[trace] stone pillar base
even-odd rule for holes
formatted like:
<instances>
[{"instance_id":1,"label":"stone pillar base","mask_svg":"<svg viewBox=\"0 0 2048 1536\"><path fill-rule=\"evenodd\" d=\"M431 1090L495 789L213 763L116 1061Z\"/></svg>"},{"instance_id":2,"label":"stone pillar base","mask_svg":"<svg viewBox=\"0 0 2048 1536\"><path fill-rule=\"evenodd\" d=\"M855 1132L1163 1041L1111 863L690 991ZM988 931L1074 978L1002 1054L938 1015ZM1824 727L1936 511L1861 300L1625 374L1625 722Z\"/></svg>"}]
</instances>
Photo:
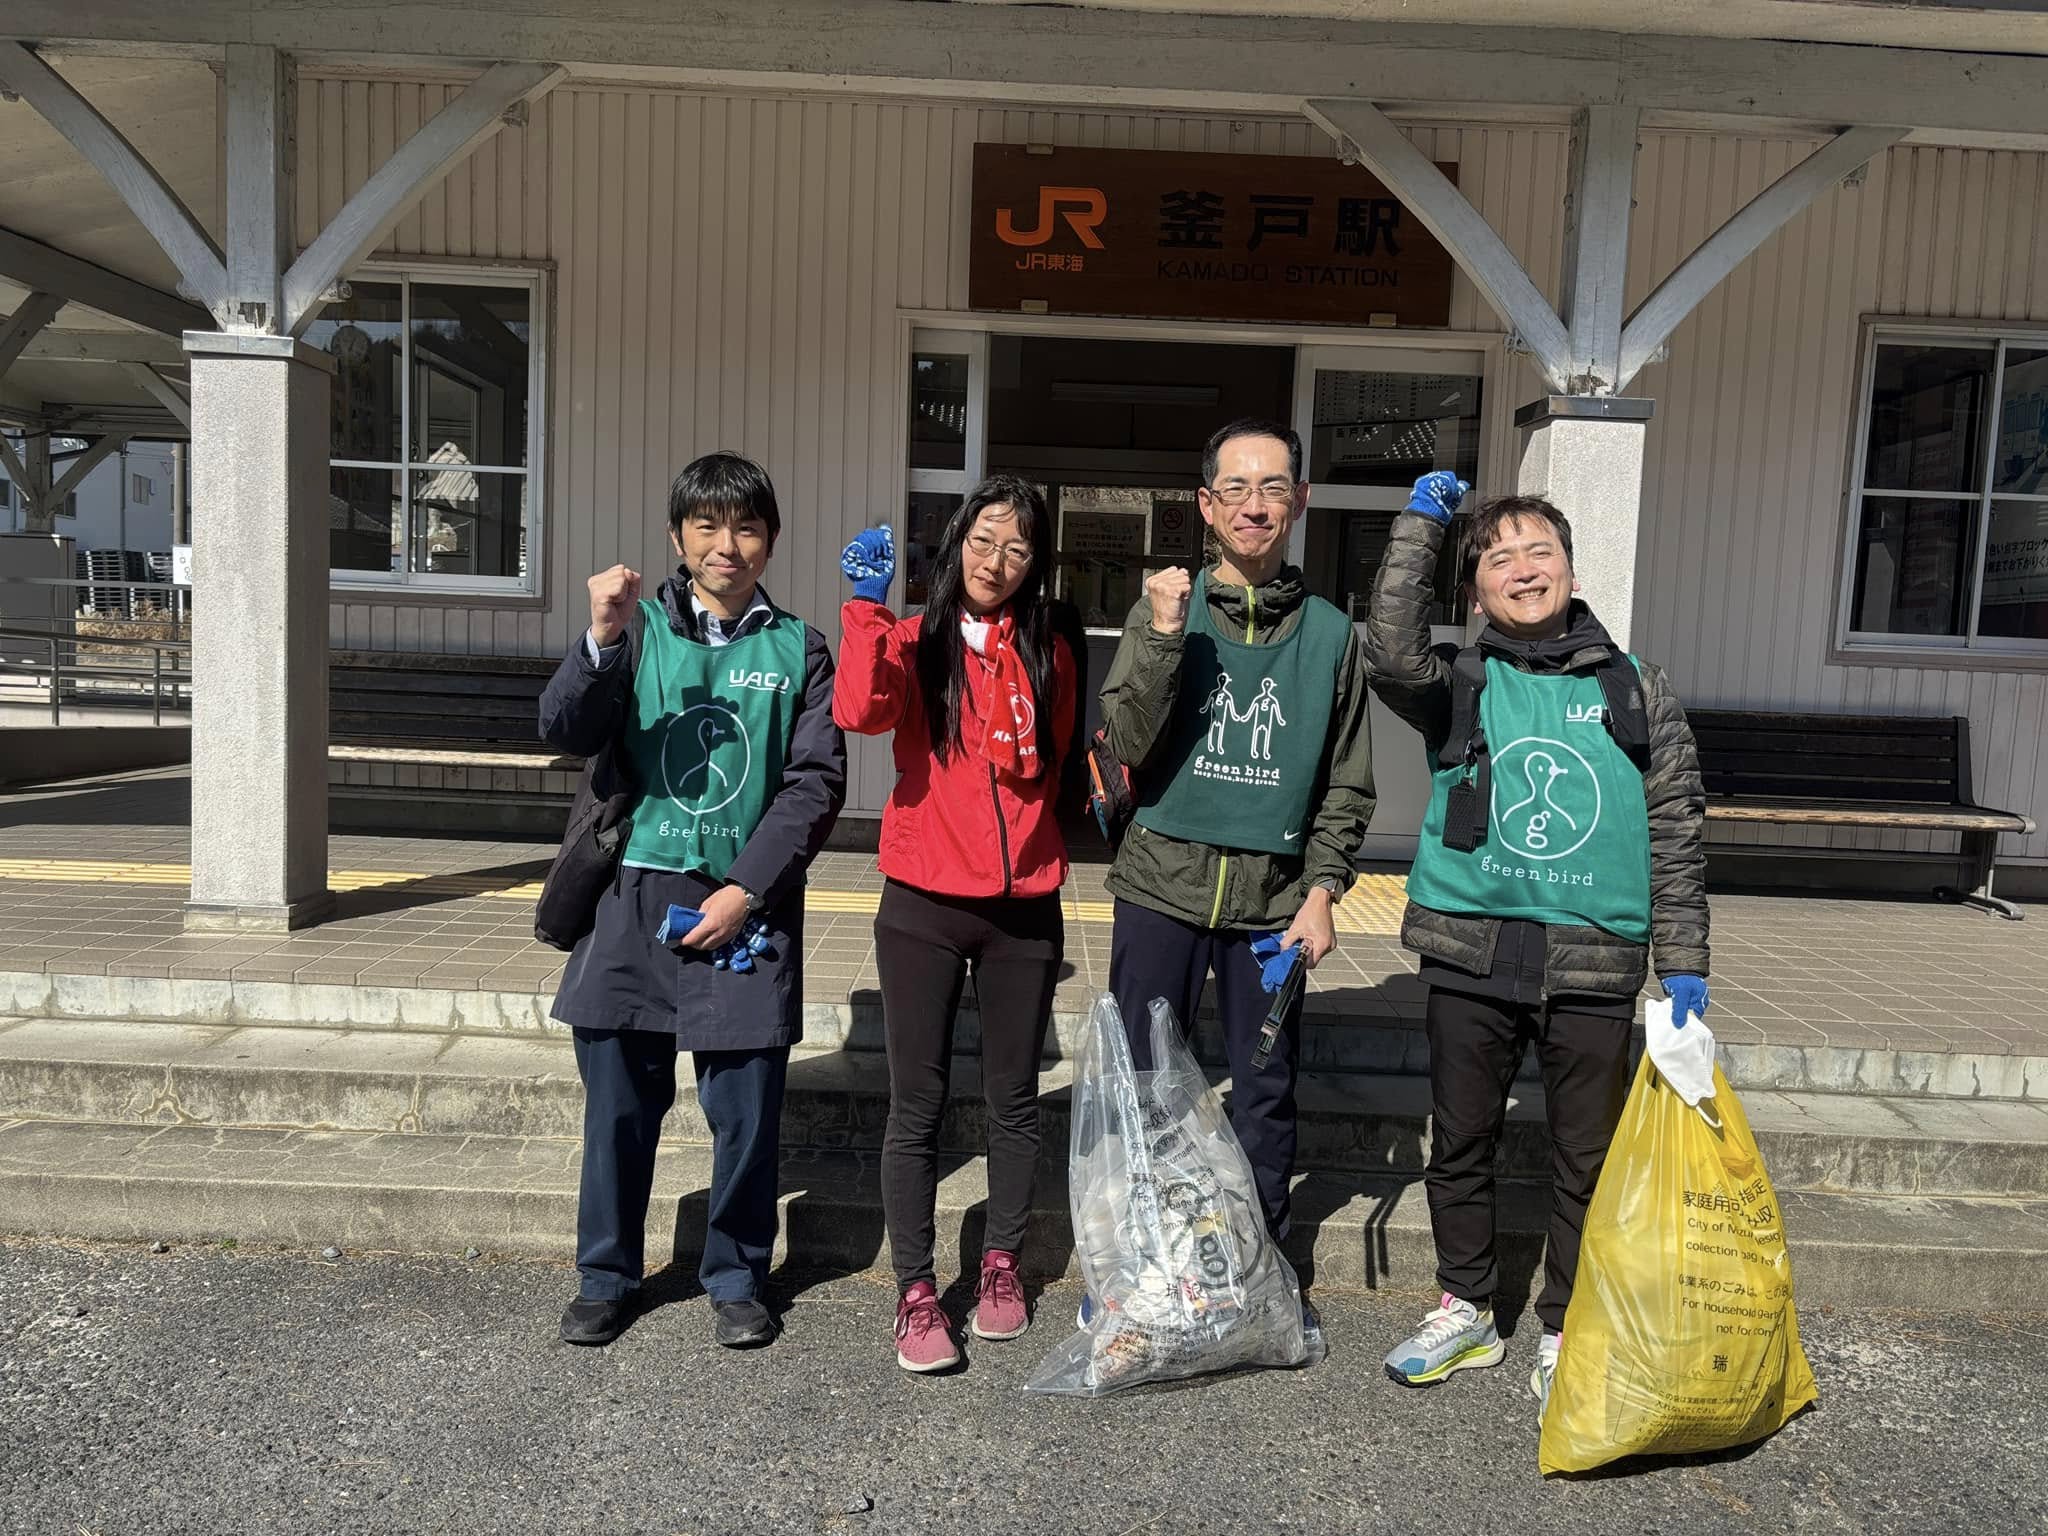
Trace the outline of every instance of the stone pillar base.
<instances>
[{"instance_id":1,"label":"stone pillar base","mask_svg":"<svg viewBox=\"0 0 2048 1536\"><path fill-rule=\"evenodd\" d=\"M186 903L183 910L183 928L189 933L285 933L322 923L335 914L337 902L333 891L324 891L289 904L276 906L225 905L195 902Z\"/></svg>"},{"instance_id":2,"label":"stone pillar base","mask_svg":"<svg viewBox=\"0 0 2048 1536\"><path fill-rule=\"evenodd\" d=\"M1522 454L1517 481L1518 493L1548 499L1566 515L1573 529L1573 566L1583 597L1621 647L1629 646L1646 432L1654 401L1600 396L1550 396L1519 409L1514 420L1522 435Z\"/></svg>"}]
</instances>

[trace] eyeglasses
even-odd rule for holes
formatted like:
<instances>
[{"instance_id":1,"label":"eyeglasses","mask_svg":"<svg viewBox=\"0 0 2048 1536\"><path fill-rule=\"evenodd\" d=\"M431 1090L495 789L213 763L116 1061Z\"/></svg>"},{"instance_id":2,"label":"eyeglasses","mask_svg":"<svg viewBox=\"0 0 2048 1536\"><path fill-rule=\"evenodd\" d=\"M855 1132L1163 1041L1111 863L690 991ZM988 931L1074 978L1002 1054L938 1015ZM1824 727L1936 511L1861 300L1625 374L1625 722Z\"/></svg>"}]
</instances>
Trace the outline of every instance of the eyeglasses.
<instances>
[{"instance_id":1,"label":"eyeglasses","mask_svg":"<svg viewBox=\"0 0 2048 1536\"><path fill-rule=\"evenodd\" d=\"M1020 570L1028 569L1034 558L1033 552L1029 546L1020 544L999 544L984 534L976 533L965 539L966 547L979 559L986 561L998 561L1004 564L1013 564Z\"/></svg>"},{"instance_id":2,"label":"eyeglasses","mask_svg":"<svg viewBox=\"0 0 2048 1536\"><path fill-rule=\"evenodd\" d=\"M1283 505L1293 501L1297 488L1296 482L1275 479L1262 482L1255 487L1239 482L1232 482L1222 486L1207 488L1211 496L1224 507L1233 508L1243 505L1256 494L1261 501L1275 505Z\"/></svg>"}]
</instances>

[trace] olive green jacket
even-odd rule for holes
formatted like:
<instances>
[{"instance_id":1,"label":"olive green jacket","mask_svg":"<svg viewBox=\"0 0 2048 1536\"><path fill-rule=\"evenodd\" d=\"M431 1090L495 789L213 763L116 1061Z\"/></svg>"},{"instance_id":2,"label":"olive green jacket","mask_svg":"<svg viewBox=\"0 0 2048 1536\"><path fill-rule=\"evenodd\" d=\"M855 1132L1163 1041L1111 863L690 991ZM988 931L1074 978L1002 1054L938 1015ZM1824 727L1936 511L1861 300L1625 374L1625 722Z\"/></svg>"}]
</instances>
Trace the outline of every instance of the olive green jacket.
<instances>
[{"instance_id":1,"label":"olive green jacket","mask_svg":"<svg viewBox=\"0 0 2048 1536\"><path fill-rule=\"evenodd\" d=\"M1309 830L1299 857L1187 842L1131 824L1121 843L1107 882L1113 895L1198 926L1243 929L1283 928L1292 921L1313 885L1327 882L1340 898L1355 881L1353 863L1373 812L1368 685L1363 650L1354 630L1339 666L1328 732L1320 761ZM1163 762L1179 690L1183 637L1154 631L1150 601L1142 596L1131 610L1101 694L1102 717L1111 749L1141 785L1148 773L1171 774L1174 766ZM1208 584L1209 619L1220 633L1256 644L1282 641L1297 628L1308 593L1299 570L1291 566L1257 589Z\"/></svg>"}]
</instances>

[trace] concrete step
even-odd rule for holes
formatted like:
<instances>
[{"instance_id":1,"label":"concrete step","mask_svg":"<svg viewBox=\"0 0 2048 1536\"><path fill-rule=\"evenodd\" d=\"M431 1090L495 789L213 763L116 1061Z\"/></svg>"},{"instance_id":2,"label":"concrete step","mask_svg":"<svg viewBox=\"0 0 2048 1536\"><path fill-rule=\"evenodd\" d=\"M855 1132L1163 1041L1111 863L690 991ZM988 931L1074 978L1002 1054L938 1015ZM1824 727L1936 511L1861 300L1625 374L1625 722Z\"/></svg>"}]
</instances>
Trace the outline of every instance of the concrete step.
<instances>
[{"instance_id":1,"label":"concrete step","mask_svg":"<svg viewBox=\"0 0 2048 1536\"><path fill-rule=\"evenodd\" d=\"M574 1141L546 1138L0 1121L0 1230L107 1240L219 1240L347 1249L455 1252L472 1245L493 1253L571 1259L579 1149ZM2048 1202L1844 1194L1780 1189L1800 1304L1950 1309L1962 1298L1975 1311L2038 1305L2035 1266L2048 1258ZM1416 1180L1330 1173L1298 1181L1293 1255L1321 1284L1426 1291L1435 1269L1426 1202ZM875 1155L856 1151L796 1150L784 1156L781 1256L808 1270L863 1271L886 1261ZM651 1263L666 1251L686 1266L694 1260L710 1169L708 1148L674 1145L661 1153L649 1221ZM937 1204L941 1273L949 1277L978 1249L986 1192L980 1162L945 1167ZM1499 1218L1505 1294L1514 1300L1536 1273L1546 1201L1542 1185L1503 1182ZM1041 1175L1026 1257L1032 1273L1051 1277L1075 1272L1062 1176L1053 1168Z\"/></svg>"},{"instance_id":2,"label":"concrete step","mask_svg":"<svg viewBox=\"0 0 2048 1536\"><path fill-rule=\"evenodd\" d=\"M279 1024L537 1035L563 1032L546 1014L551 998L543 994L154 977L0 972L0 1016L173 1021L206 1024ZM1722 1067L1736 1088L2048 1102L2048 1057L1988 1053L1909 1051L1871 1045L1789 1045L1731 1037L1720 1041ZM1303 1040L1303 1062L1311 1068L1420 1076L1428 1071L1420 983L1405 975L1374 989L1311 993ZM863 990L805 1003L805 1038L811 1046L881 1050L883 1034L879 994ZM1077 1005L1056 1007L1046 1050L1048 1062L1070 1058L1089 1023ZM1213 1065L1224 1060L1215 1020L1204 1015L1196 1023L1197 1054ZM962 1010L955 1045L965 1055L979 1051L979 1015L970 1006ZM1523 1081L1534 1080L1533 1060L1524 1063Z\"/></svg>"},{"instance_id":3,"label":"concrete step","mask_svg":"<svg viewBox=\"0 0 2048 1536\"><path fill-rule=\"evenodd\" d=\"M569 1042L557 1036L30 1019L0 1025L0 1115L43 1120L575 1139L581 1132L582 1095ZM1742 1098L1772 1177L1783 1187L1871 1193L2048 1197L2048 1106L2022 1102L1749 1090ZM1306 1170L1419 1174L1429 1149L1429 1092L1424 1078L1309 1070L1301 1080L1299 1163ZM879 1052L804 1048L792 1056L782 1135L789 1148L880 1150L887 1115L888 1065ZM1511 1101L1502 1148L1502 1176L1543 1178L1550 1162L1541 1088L1522 1084ZM976 1056L957 1057L941 1144L948 1154L976 1156L986 1143ZM1043 1143L1049 1163L1065 1158L1073 1068L1064 1061L1047 1065L1041 1078ZM680 1143L707 1143L709 1134L685 1072L667 1134Z\"/></svg>"}]
</instances>

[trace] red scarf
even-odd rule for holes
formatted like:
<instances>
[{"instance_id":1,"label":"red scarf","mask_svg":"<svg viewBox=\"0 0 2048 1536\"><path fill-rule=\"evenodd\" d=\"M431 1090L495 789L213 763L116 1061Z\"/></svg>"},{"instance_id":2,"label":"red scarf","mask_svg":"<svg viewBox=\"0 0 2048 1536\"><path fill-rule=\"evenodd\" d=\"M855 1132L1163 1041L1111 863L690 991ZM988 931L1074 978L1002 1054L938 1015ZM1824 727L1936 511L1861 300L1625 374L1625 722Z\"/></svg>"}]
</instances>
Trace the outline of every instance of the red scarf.
<instances>
[{"instance_id":1,"label":"red scarf","mask_svg":"<svg viewBox=\"0 0 2048 1536\"><path fill-rule=\"evenodd\" d=\"M962 617L962 638L972 659L980 664L968 668L975 707L983 722L979 752L998 769L1020 779L1037 778L1041 768L1032 689L1028 672L1014 645L1014 617L1007 607L993 623Z\"/></svg>"}]
</instances>

